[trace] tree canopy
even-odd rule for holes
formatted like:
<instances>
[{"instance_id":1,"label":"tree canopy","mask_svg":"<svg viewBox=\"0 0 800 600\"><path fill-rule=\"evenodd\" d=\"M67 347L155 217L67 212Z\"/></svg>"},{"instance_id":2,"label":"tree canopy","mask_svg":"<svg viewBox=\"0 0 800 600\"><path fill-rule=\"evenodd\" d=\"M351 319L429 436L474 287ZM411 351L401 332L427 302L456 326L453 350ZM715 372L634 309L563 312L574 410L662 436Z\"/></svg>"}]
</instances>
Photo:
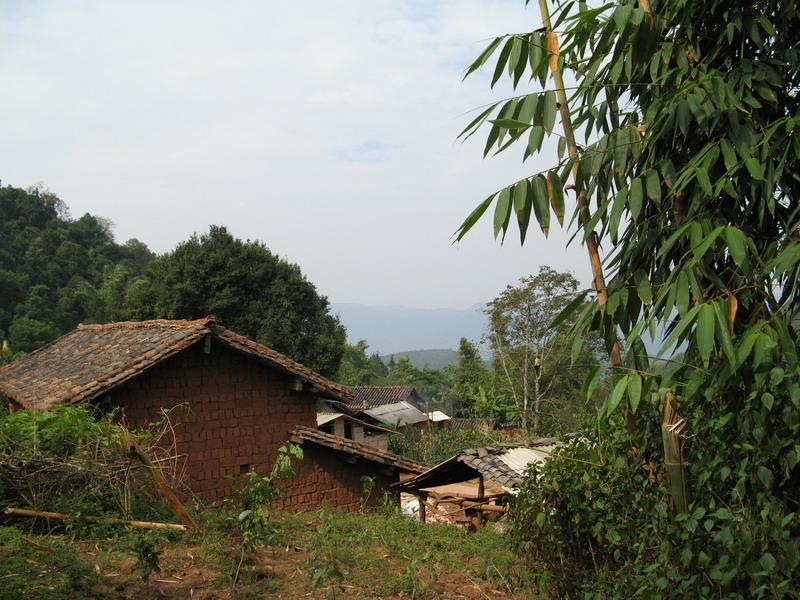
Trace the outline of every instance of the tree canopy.
<instances>
[{"instance_id":1,"label":"tree canopy","mask_svg":"<svg viewBox=\"0 0 800 600\"><path fill-rule=\"evenodd\" d=\"M602 350L594 337L590 344L573 344L569 321L553 326L555 319L574 297L578 290L578 282L570 273L560 273L544 265L536 275L522 278L516 286L509 286L487 305L486 311L489 318L489 329L486 337L492 350L498 389L508 398L515 420L525 429L541 435L554 433L554 429L571 429L578 425L577 415L585 414L585 403L582 399L581 388L585 378L598 363ZM573 357L571 350L574 347L578 348Z\"/></svg>"},{"instance_id":2,"label":"tree canopy","mask_svg":"<svg viewBox=\"0 0 800 600\"><path fill-rule=\"evenodd\" d=\"M131 279L140 274L153 256L144 244L134 239L120 245L115 243L108 221L88 214L76 219L70 218L66 206L53 194L38 188L22 189L6 186L0 188L0 337L9 341L12 352L28 352L50 341L84 321L104 321L115 316L120 300L114 296L113 289L125 287Z\"/></svg>"},{"instance_id":3,"label":"tree canopy","mask_svg":"<svg viewBox=\"0 0 800 600\"><path fill-rule=\"evenodd\" d=\"M345 330L336 317L330 314L328 301L302 273L299 267L273 254L262 242L239 240L221 226L212 226L207 233L193 236L170 252L159 256L131 286L126 295L126 310L135 319L164 318L199 318L211 313L226 327L288 355L324 375L333 376L339 367L345 342Z\"/></svg>"}]
</instances>

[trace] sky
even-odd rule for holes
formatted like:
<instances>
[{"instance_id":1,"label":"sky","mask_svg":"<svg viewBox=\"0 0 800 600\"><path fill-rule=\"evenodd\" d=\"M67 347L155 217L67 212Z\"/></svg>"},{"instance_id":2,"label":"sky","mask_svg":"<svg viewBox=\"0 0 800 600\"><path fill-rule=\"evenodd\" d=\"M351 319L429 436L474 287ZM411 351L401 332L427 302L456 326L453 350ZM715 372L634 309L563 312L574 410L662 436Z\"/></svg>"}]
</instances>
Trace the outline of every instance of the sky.
<instances>
[{"instance_id":1,"label":"sky","mask_svg":"<svg viewBox=\"0 0 800 600\"><path fill-rule=\"evenodd\" d=\"M544 265L573 272L584 286L590 284L587 252L576 243L566 249L567 233L555 227L546 240L537 229L521 248L517 233L511 230L503 246L492 238L491 213L458 245L450 237L469 212L493 190L554 164L555 145L546 146L545 155L522 162L522 147L484 161L481 133L462 145L455 137L483 104L511 95L510 84L489 89L490 67L461 83L464 69L496 34L530 30L540 25L537 9L519 0L266 0L257 2L147 1L48 2L0 0L0 115L0 178L5 186L43 185L67 203L73 218L88 212L111 219L118 242L134 237L161 253L212 224L226 225L237 238L262 240L273 252L297 264L333 303L461 308L492 299L503 288Z\"/></svg>"}]
</instances>

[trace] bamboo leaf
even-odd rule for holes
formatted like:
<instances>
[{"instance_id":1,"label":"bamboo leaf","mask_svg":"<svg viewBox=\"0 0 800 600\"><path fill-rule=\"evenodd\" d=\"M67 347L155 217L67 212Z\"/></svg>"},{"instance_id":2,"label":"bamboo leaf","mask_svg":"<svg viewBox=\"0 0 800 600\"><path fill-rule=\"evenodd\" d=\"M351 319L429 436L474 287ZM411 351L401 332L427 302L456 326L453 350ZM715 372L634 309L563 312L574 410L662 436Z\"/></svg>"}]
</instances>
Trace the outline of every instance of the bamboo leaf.
<instances>
[{"instance_id":1,"label":"bamboo leaf","mask_svg":"<svg viewBox=\"0 0 800 600\"><path fill-rule=\"evenodd\" d=\"M503 70L508 60L513 44L513 37L509 37L498 58L491 84L492 89L496 83L500 78L503 72Z\"/></svg>"},{"instance_id":2,"label":"bamboo leaf","mask_svg":"<svg viewBox=\"0 0 800 600\"><path fill-rule=\"evenodd\" d=\"M540 125L536 125L531 129L529 137L528 145L528 149L531 154L533 154L539 151L543 140L545 132L544 127Z\"/></svg>"},{"instance_id":3,"label":"bamboo leaf","mask_svg":"<svg viewBox=\"0 0 800 600\"><path fill-rule=\"evenodd\" d=\"M514 207L517 216L517 220L520 234L520 241L521 245L524 243L530 219L531 212L530 183L527 179L517 183L514 189L513 197Z\"/></svg>"},{"instance_id":4,"label":"bamboo leaf","mask_svg":"<svg viewBox=\"0 0 800 600\"><path fill-rule=\"evenodd\" d=\"M630 373L628 376L627 392L629 405L632 412L635 413L640 403L642 390L642 377L637 373Z\"/></svg>"},{"instance_id":5,"label":"bamboo leaf","mask_svg":"<svg viewBox=\"0 0 800 600\"><path fill-rule=\"evenodd\" d=\"M713 302L713 308L717 326L716 329L716 337L720 342L721 349L728 360L733 369L736 365L736 356L733 348L727 315L727 302L721 299Z\"/></svg>"},{"instance_id":6,"label":"bamboo leaf","mask_svg":"<svg viewBox=\"0 0 800 600\"><path fill-rule=\"evenodd\" d=\"M681 316L685 315L688 310L690 300L689 283L686 273L680 272L677 277L676 304L678 311Z\"/></svg>"},{"instance_id":7,"label":"bamboo leaf","mask_svg":"<svg viewBox=\"0 0 800 600\"><path fill-rule=\"evenodd\" d=\"M747 257L746 242L746 236L739 228L732 226L727 226L723 232L723 236L728 246L729 252L735 263L740 267L745 263Z\"/></svg>"},{"instance_id":8,"label":"bamboo leaf","mask_svg":"<svg viewBox=\"0 0 800 600\"><path fill-rule=\"evenodd\" d=\"M660 203L661 199L661 185L659 175L655 169L648 169L646 176L646 189L648 198L656 203Z\"/></svg>"},{"instance_id":9,"label":"bamboo leaf","mask_svg":"<svg viewBox=\"0 0 800 600\"><path fill-rule=\"evenodd\" d=\"M598 365L591 370L589 375L584 382L582 390L583 396L588 402L592 397L596 388L599 383L602 370L602 366Z\"/></svg>"},{"instance_id":10,"label":"bamboo leaf","mask_svg":"<svg viewBox=\"0 0 800 600\"><path fill-rule=\"evenodd\" d=\"M537 73L544 58L544 42L540 33L538 32L531 33L529 48L529 61L532 77Z\"/></svg>"},{"instance_id":11,"label":"bamboo leaf","mask_svg":"<svg viewBox=\"0 0 800 600\"><path fill-rule=\"evenodd\" d=\"M698 244L692 250L694 257L692 261L690 261L689 266L692 266L701 260L709 249L716 241L725 228L725 226L719 226L713 230Z\"/></svg>"},{"instance_id":12,"label":"bamboo leaf","mask_svg":"<svg viewBox=\"0 0 800 600\"><path fill-rule=\"evenodd\" d=\"M548 134L551 133L555 125L556 119L556 114L558 109L556 95L552 89L544 93L543 118L542 123Z\"/></svg>"},{"instance_id":13,"label":"bamboo leaf","mask_svg":"<svg viewBox=\"0 0 800 600\"><path fill-rule=\"evenodd\" d=\"M501 191L496 204L494 218L494 237L497 238L501 231L502 231L504 239L510 217L511 211L511 189L507 187Z\"/></svg>"},{"instance_id":14,"label":"bamboo leaf","mask_svg":"<svg viewBox=\"0 0 800 600\"><path fill-rule=\"evenodd\" d=\"M498 103L494 103L482 112L466 127L461 132L457 137L458 139L465 135L469 131L479 125L496 107Z\"/></svg>"},{"instance_id":15,"label":"bamboo leaf","mask_svg":"<svg viewBox=\"0 0 800 600\"><path fill-rule=\"evenodd\" d=\"M738 161L735 153L733 149L727 139L723 138L720 143L720 147L722 152L723 158L724 163L727 170L730 171L734 169L738 166Z\"/></svg>"},{"instance_id":16,"label":"bamboo leaf","mask_svg":"<svg viewBox=\"0 0 800 600\"><path fill-rule=\"evenodd\" d=\"M497 194L496 192L488 197L475 208L465 220L455 233L456 238L456 242L461 240L466 234L484 214Z\"/></svg>"},{"instance_id":17,"label":"bamboo leaf","mask_svg":"<svg viewBox=\"0 0 800 600\"><path fill-rule=\"evenodd\" d=\"M754 179L759 180L763 180L764 178L763 166L759 163L757 159L750 157L745 160L745 165L750 174Z\"/></svg>"},{"instance_id":18,"label":"bamboo leaf","mask_svg":"<svg viewBox=\"0 0 800 600\"><path fill-rule=\"evenodd\" d=\"M482 66L489 59L491 55L500 44L503 38L501 37L496 37L468 68L462 80L464 80L472 73Z\"/></svg>"},{"instance_id":19,"label":"bamboo leaf","mask_svg":"<svg viewBox=\"0 0 800 600\"><path fill-rule=\"evenodd\" d=\"M493 120L489 121L499 127L510 130L518 130L525 129L531 126L530 123L525 122L513 119L505 118Z\"/></svg>"},{"instance_id":20,"label":"bamboo leaf","mask_svg":"<svg viewBox=\"0 0 800 600\"><path fill-rule=\"evenodd\" d=\"M549 232L550 212L549 200L546 181L543 175L539 174L533 178L532 183L533 201L534 213L543 233L546 238Z\"/></svg>"},{"instance_id":21,"label":"bamboo leaf","mask_svg":"<svg viewBox=\"0 0 800 600\"><path fill-rule=\"evenodd\" d=\"M559 225L563 226L565 209L563 189L563 185L557 173L553 169L547 173L547 188L551 206L557 218Z\"/></svg>"},{"instance_id":22,"label":"bamboo leaf","mask_svg":"<svg viewBox=\"0 0 800 600\"><path fill-rule=\"evenodd\" d=\"M624 395L628 385L629 375L625 375L618 380L608 400L608 402L605 413L610 416L618 407Z\"/></svg>"},{"instance_id":23,"label":"bamboo leaf","mask_svg":"<svg viewBox=\"0 0 800 600\"><path fill-rule=\"evenodd\" d=\"M464 75L463 81L473 73L482 67L504 39L501 37L497 37L488 45L484 51L480 53L473 63L467 68L467 72Z\"/></svg>"},{"instance_id":24,"label":"bamboo leaf","mask_svg":"<svg viewBox=\"0 0 800 600\"><path fill-rule=\"evenodd\" d=\"M715 312L713 306L709 303L705 303L700 306L696 336L698 351L705 367L708 368L710 357L714 348L714 334Z\"/></svg>"},{"instance_id":25,"label":"bamboo leaf","mask_svg":"<svg viewBox=\"0 0 800 600\"><path fill-rule=\"evenodd\" d=\"M484 158L486 157L494 144L498 140L500 132L500 128L496 125L492 125L487 139L484 151Z\"/></svg>"},{"instance_id":26,"label":"bamboo leaf","mask_svg":"<svg viewBox=\"0 0 800 600\"><path fill-rule=\"evenodd\" d=\"M708 171L704 168L698 166L695 170L696 179L701 189L705 195L709 197L713 196L713 190L711 182L709 176Z\"/></svg>"},{"instance_id":27,"label":"bamboo leaf","mask_svg":"<svg viewBox=\"0 0 800 600\"><path fill-rule=\"evenodd\" d=\"M651 286L646 272L642 270L637 270L634 277L637 293L642 302L647 305L651 304L653 299Z\"/></svg>"},{"instance_id":28,"label":"bamboo leaf","mask_svg":"<svg viewBox=\"0 0 800 600\"><path fill-rule=\"evenodd\" d=\"M686 315L681 318L678 323L669 335L662 346L657 356L659 358L661 357L677 343L681 341L684 333L691 325L693 325L702 305L697 305L688 311Z\"/></svg>"},{"instance_id":29,"label":"bamboo leaf","mask_svg":"<svg viewBox=\"0 0 800 600\"><path fill-rule=\"evenodd\" d=\"M517 36L511 36L512 44L507 67L508 67L508 75L511 76L515 73L519 60L522 54L523 44L522 40Z\"/></svg>"},{"instance_id":30,"label":"bamboo leaf","mask_svg":"<svg viewBox=\"0 0 800 600\"><path fill-rule=\"evenodd\" d=\"M615 197L610 219L609 230L611 236L612 242L617 243L619 233L618 233L620 221L626 205L627 203L628 192L626 188L620 188Z\"/></svg>"},{"instance_id":31,"label":"bamboo leaf","mask_svg":"<svg viewBox=\"0 0 800 600\"><path fill-rule=\"evenodd\" d=\"M641 211L643 199L643 187L641 178L636 177L631 184L631 191L629 199L629 206L631 214L635 221L637 219Z\"/></svg>"},{"instance_id":32,"label":"bamboo leaf","mask_svg":"<svg viewBox=\"0 0 800 600\"><path fill-rule=\"evenodd\" d=\"M574 313L576 309L582 305L585 301L588 291L584 291L579 294L564 307L549 326L552 330L558 327L563 323Z\"/></svg>"}]
</instances>

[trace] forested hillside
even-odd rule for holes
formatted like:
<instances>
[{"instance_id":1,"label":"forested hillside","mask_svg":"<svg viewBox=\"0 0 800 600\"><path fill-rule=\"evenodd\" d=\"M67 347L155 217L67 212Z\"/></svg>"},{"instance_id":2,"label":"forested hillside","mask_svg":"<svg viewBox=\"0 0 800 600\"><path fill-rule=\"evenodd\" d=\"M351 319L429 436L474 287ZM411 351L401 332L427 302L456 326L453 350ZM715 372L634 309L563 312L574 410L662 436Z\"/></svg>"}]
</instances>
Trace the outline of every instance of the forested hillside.
<instances>
[{"instance_id":1,"label":"forested hillside","mask_svg":"<svg viewBox=\"0 0 800 600\"><path fill-rule=\"evenodd\" d=\"M329 311L329 303L304 276L298 266L273 255L262 242L238 240L223 227L212 226L207 234L196 235L178 245L173 251L157 257L141 242L133 238L121 245L115 242L109 220L88 214L72 219L65 204L53 194L36 188L25 190L8 186L0 188L0 341L7 342L0 355L0 363L40 347L83 322L105 322L131 319L196 318L213 313L223 325L288 355L327 376L336 372L344 349L345 329Z\"/></svg>"},{"instance_id":2,"label":"forested hillside","mask_svg":"<svg viewBox=\"0 0 800 600\"><path fill-rule=\"evenodd\" d=\"M34 188L25 190L7 186L0 188L0 338L7 339L13 351L28 352L52 340L81 322L111 320L120 316L125 291L132 279L141 275L153 258L153 253L141 242L133 238L121 245L115 242L107 220L88 214L76 219L70 218L66 205L53 194Z\"/></svg>"}]
</instances>

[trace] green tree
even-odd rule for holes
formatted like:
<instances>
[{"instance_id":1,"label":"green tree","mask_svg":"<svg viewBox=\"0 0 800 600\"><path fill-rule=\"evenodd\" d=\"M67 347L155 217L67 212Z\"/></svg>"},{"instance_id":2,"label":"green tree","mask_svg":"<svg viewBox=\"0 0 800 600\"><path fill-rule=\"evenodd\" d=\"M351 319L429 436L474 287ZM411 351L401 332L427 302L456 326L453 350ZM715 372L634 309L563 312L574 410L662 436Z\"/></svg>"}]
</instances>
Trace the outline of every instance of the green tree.
<instances>
[{"instance_id":1,"label":"green tree","mask_svg":"<svg viewBox=\"0 0 800 600\"><path fill-rule=\"evenodd\" d=\"M121 299L125 293L110 294L102 290L109 275L120 264L127 270L127 275L117 286L125 288L131 279L139 275L152 256L146 246L134 239L121 246L116 244L108 220L87 214L77 219L71 219L64 203L53 194L40 188L21 189L7 186L0 188L0 340L10 336L14 350L30 351L73 328L80 322L104 321L122 314Z\"/></svg>"},{"instance_id":2,"label":"green tree","mask_svg":"<svg viewBox=\"0 0 800 600\"><path fill-rule=\"evenodd\" d=\"M586 304L582 293L569 307L579 309L574 329L599 331L613 360L608 393L600 410L600 436L587 431L587 440L564 450L566 460L550 463L521 495L514 529L534 557L551 563L561 594L585 593L673 597L783 597L794 593L800 560L800 529L795 516L800 489L800 365L797 358L800 264L798 83L800 15L794 2L722 2L620 0L589 9L584 2L561 4L551 19L547 0L540 0L543 29L496 38L467 71L474 72L500 47L493 82L507 69L516 86L527 77L546 87L549 70L553 86L492 104L465 129L465 137L489 121L486 153L498 144L501 152L521 140L525 157L540 152L545 135L559 137L553 167L510 185L482 202L456 234L461 238L493 203L495 235L505 234L514 214L524 241L532 214L546 235L552 214L563 222L566 190L574 190L576 235L589 249L598 301ZM657 333L666 331L661 353L686 345L682 358L667 369L653 367L640 337L645 332ZM608 285L600 264L599 241L610 250ZM535 548L559 549L553 561ZM599 379L595 370L586 382L590 391ZM577 83L567 91L563 73ZM555 30L564 30L561 51ZM564 136L554 130L560 115Z\"/></svg>"},{"instance_id":3,"label":"green tree","mask_svg":"<svg viewBox=\"0 0 800 600\"><path fill-rule=\"evenodd\" d=\"M347 344L344 349L336 380L344 385L353 386L376 384L388 375L389 370L377 353L367 354L368 344L365 340L361 340L354 344Z\"/></svg>"},{"instance_id":4,"label":"green tree","mask_svg":"<svg viewBox=\"0 0 800 600\"><path fill-rule=\"evenodd\" d=\"M170 252L160 256L150 264L140 281L132 284L126 302L128 312L135 318L198 318L212 313L225 326L285 354L327 376L335 375L342 357L345 341L345 330L336 317L330 314L329 303L304 276L298 266L276 256L261 242L240 240L232 236L224 227L212 226L208 233L193 236Z\"/></svg>"},{"instance_id":5,"label":"green tree","mask_svg":"<svg viewBox=\"0 0 800 600\"><path fill-rule=\"evenodd\" d=\"M452 398L449 403L453 412L452 416L472 416L475 411L475 406L490 387L491 383L491 375L486 366L476 344L467 339L462 337L459 343L458 363L444 368L451 372L452 385L448 395Z\"/></svg>"},{"instance_id":6,"label":"green tree","mask_svg":"<svg viewBox=\"0 0 800 600\"><path fill-rule=\"evenodd\" d=\"M574 363L570 361L572 338L568 332L568 322L553 328L552 322L574 297L578 289L578 282L571 274L558 272L543 265L536 275L522 278L517 286L509 286L487 305L486 312L489 318L489 329L486 337L492 350L497 380L501 390L511 399L516 419L523 429L541 434L547 416L551 427L554 416L583 412L580 391L584 378L597 363L598 348L596 344L580 344Z\"/></svg>"}]
</instances>

